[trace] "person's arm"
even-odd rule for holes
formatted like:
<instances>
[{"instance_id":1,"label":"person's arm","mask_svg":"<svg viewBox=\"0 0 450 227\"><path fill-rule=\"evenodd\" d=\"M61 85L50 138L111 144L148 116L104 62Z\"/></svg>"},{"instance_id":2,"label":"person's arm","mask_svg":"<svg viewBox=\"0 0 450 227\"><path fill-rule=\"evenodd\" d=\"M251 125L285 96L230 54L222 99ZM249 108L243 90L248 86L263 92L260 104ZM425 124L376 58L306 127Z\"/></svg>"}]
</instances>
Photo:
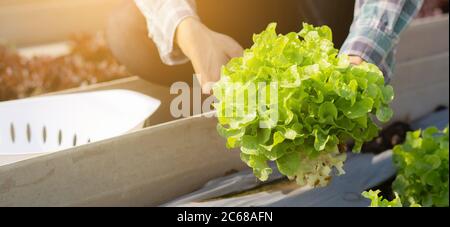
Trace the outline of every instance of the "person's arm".
<instances>
[{"instance_id":1,"label":"person's arm","mask_svg":"<svg viewBox=\"0 0 450 227\"><path fill-rule=\"evenodd\" d=\"M161 58L163 62L169 65L181 64L190 60L196 73L197 78L202 88L203 93L209 94L211 90L212 85L220 79L220 73L221 67L227 63L232 58L242 55L243 49L235 40L228 36L211 30L201 22L199 18L195 13L195 6L194 1L182 0L134 0L146 18L149 34L158 47Z\"/></svg>"},{"instance_id":2,"label":"person's arm","mask_svg":"<svg viewBox=\"0 0 450 227\"><path fill-rule=\"evenodd\" d=\"M178 25L185 19L190 17L199 19L196 13L196 6L194 0L134 0L137 6L146 19L149 36L157 46L161 60L168 65L175 65L188 62L189 60L183 53L177 45L175 41L175 36Z\"/></svg>"},{"instance_id":3,"label":"person's arm","mask_svg":"<svg viewBox=\"0 0 450 227\"><path fill-rule=\"evenodd\" d=\"M341 49L341 54L346 54L350 56L352 63L357 64L363 61L369 62L378 66L384 74L387 84L392 77L395 61L395 54L396 46L399 40L400 35L413 19L423 4L423 0L356 0L354 18L349 34Z\"/></svg>"}]
</instances>

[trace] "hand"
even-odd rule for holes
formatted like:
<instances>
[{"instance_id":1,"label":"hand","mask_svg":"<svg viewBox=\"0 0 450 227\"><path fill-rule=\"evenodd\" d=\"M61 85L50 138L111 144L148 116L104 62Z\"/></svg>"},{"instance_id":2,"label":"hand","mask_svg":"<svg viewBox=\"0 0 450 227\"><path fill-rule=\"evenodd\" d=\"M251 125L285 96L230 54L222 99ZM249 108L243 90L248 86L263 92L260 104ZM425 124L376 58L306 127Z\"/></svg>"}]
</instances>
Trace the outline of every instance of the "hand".
<instances>
[{"instance_id":1,"label":"hand","mask_svg":"<svg viewBox=\"0 0 450 227\"><path fill-rule=\"evenodd\" d=\"M232 58L241 56L243 52L242 48L235 40L228 36L212 31L195 18L190 17L183 20L178 26L175 40L185 55L190 59L202 88L202 92L206 94L210 93L213 83L218 81L220 78L221 67L227 63Z\"/></svg>"},{"instance_id":2,"label":"hand","mask_svg":"<svg viewBox=\"0 0 450 227\"><path fill-rule=\"evenodd\" d=\"M353 55L354 56L349 56L349 60L351 64L356 65L358 65L364 62L364 61L361 57Z\"/></svg>"},{"instance_id":3,"label":"hand","mask_svg":"<svg viewBox=\"0 0 450 227\"><path fill-rule=\"evenodd\" d=\"M443 14L443 10L445 6L446 2L446 0L426 0L428 1L424 1L423 5L417 16L419 18L429 17ZM447 3L448 5L448 0Z\"/></svg>"}]
</instances>

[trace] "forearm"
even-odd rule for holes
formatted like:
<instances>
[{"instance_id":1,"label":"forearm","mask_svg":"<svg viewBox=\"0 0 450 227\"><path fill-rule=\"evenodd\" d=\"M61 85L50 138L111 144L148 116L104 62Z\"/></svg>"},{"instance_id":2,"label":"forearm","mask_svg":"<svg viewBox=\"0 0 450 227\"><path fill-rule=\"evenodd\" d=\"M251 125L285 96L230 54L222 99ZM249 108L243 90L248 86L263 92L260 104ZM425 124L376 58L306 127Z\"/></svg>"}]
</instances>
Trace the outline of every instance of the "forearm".
<instances>
[{"instance_id":1,"label":"forearm","mask_svg":"<svg viewBox=\"0 0 450 227\"><path fill-rule=\"evenodd\" d=\"M176 44L175 39L176 30L178 26L185 18L190 17L198 18L196 11L195 1L191 0L134 0L139 9L145 17L146 19L149 36L153 40L157 47L162 61L166 64L171 65L181 64L188 61L187 57L186 57Z\"/></svg>"},{"instance_id":2,"label":"forearm","mask_svg":"<svg viewBox=\"0 0 450 227\"><path fill-rule=\"evenodd\" d=\"M353 55L361 57L365 61L375 64L380 67L384 74L387 82L389 81L392 75L394 65L395 65L394 59L395 49L399 39L400 35L409 24L420 9L423 0L357 0L355 7L355 16L348 36L341 49L341 54Z\"/></svg>"}]
</instances>

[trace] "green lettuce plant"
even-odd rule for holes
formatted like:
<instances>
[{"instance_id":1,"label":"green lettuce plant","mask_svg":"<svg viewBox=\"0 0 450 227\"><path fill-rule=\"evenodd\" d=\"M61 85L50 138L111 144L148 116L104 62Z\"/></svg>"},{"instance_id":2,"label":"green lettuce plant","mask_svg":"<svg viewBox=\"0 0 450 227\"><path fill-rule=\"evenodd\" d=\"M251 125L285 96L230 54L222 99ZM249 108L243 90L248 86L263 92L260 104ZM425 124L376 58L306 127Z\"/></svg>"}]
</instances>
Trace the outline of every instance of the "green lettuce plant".
<instances>
[{"instance_id":1,"label":"green lettuce plant","mask_svg":"<svg viewBox=\"0 0 450 227\"><path fill-rule=\"evenodd\" d=\"M380 190L376 190L376 191L369 190L362 193L362 195L366 198L370 199L371 201L370 207L401 207L403 206L400 198L399 198L397 194L396 197L391 201L388 200L383 198L382 196L379 196Z\"/></svg>"},{"instance_id":2,"label":"green lettuce plant","mask_svg":"<svg viewBox=\"0 0 450 227\"><path fill-rule=\"evenodd\" d=\"M393 190L405 206L417 206L419 205L427 207L432 206L445 207L449 207L449 140L448 127L441 131L434 127L431 127L424 130L419 130L412 132L408 132L404 144L395 146L393 150L393 159L398 172L392 186ZM372 200L372 204L377 204L380 206L390 202L383 203L379 203L380 200L374 192L364 192L363 195Z\"/></svg>"},{"instance_id":3,"label":"green lettuce plant","mask_svg":"<svg viewBox=\"0 0 450 227\"><path fill-rule=\"evenodd\" d=\"M405 143L394 147L394 162L397 168L398 172L397 176L393 184L393 190L397 192L402 200L409 204L419 203L423 206L449 206L449 139L448 128L441 131L434 127L431 127L424 130L419 130L408 133Z\"/></svg>"},{"instance_id":4,"label":"green lettuce plant","mask_svg":"<svg viewBox=\"0 0 450 227\"><path fill-rule=\"evenodd\" d=\"M328 26L315 27L304 23L300 33L292 32L286 35L276 34L276 24L272 23L261 33L253 36L254 46L244 51L243 57L232 59L222 70L221 80L214 86L213 91L218 101L215 105L219 122L217 128L220 135L227 139L227 148L240 147L242 160L252 169L256 177L263 181L267 180L272 171L267 162L274 161L280 172L301 185L324 186L330 181L333 169L337 169L337 174L344 174L343 164L346 159L344 144L349 140L356 142L353 151L359 152L364 142L369 141L378 135L379 128L374 121L374 117L383 122L388 121L394 113L388 105L394 99L393 88L385 83L382 73L374 64L364 63L356 66L349 63L348 56L339 55L332 42L332 32Z\"/></svg>"}]
</instances>

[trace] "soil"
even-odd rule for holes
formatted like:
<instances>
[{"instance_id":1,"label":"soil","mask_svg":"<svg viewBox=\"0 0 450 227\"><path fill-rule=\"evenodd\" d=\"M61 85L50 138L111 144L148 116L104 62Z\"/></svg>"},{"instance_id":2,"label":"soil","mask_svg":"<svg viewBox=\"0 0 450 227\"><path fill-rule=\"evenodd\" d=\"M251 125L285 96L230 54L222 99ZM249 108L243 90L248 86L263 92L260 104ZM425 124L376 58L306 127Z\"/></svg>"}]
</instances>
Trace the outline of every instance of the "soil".
<instances>
[{"instance_id":1,"label":"soil","mask_svg":"<svg viewBox=\"0 0 450 227\"><path fill-rule=\"evenodd\" d=\"M367 190L379 190L381 191L379 195L386 199L391 200L395 199L395 197L394 193L392 189L392 184L394 181L396 177L397 176L392 176L392 177L385 181L379 185Z\"/></svg>"},{"instance_id":2,"label":"soil","mask_svg":"<svg viewBox=\"0 0 450 227\"><path fill-rule=\"evenodd\" d=\"M379 136L372 141L364 144L362 148L362 153L369 153L378 154L390 149L392 149L395 145L402 144L405 140L407 132L412 130L410 124L403 122L395 122L389 126L385 128L380 132Z\"/></svg>"}]
</instances>

